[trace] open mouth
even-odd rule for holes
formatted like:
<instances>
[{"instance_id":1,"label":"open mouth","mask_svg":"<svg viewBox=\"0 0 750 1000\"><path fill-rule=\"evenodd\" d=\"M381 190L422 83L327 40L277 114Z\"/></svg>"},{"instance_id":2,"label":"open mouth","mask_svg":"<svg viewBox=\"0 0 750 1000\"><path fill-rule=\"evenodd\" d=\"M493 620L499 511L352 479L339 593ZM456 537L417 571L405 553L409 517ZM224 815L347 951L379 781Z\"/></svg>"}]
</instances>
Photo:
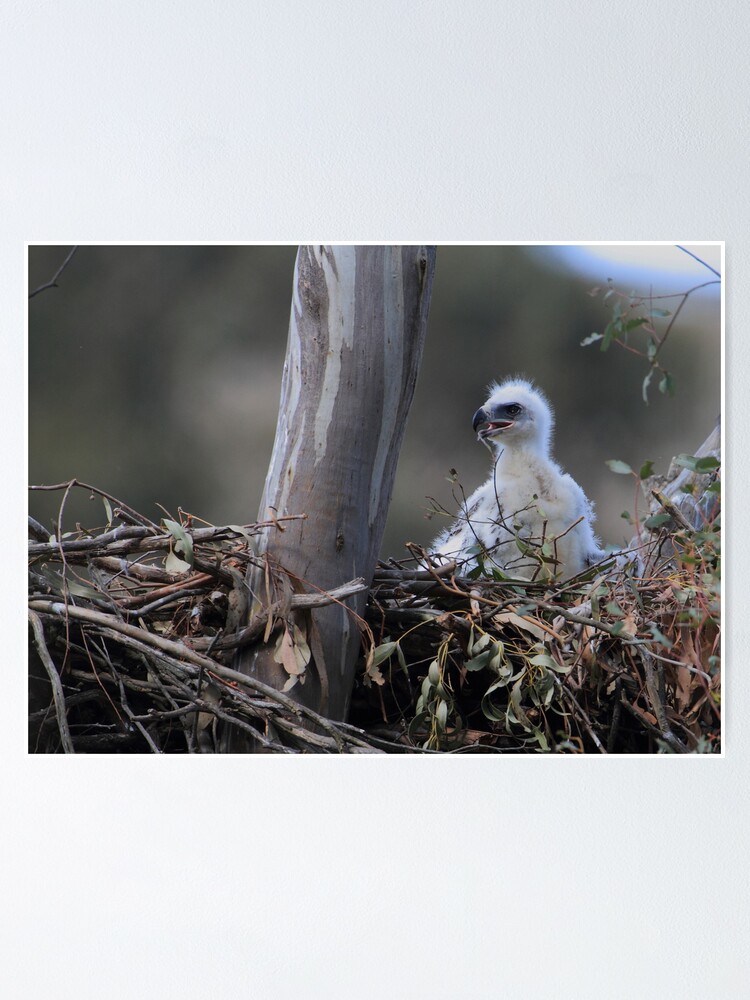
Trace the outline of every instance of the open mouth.
<instances>
[{"instance_id":1,"label":"open mouth","mask_svg":"<svg viewBox=\"0 0 750 1000\"><path fill-rule=\"evenodd\" d=\"M514 421L497 421L493 422L486 422L481 425L478 430L478 438L485 438L497 432L513 426Z\"/></svg>"}]
</instances>

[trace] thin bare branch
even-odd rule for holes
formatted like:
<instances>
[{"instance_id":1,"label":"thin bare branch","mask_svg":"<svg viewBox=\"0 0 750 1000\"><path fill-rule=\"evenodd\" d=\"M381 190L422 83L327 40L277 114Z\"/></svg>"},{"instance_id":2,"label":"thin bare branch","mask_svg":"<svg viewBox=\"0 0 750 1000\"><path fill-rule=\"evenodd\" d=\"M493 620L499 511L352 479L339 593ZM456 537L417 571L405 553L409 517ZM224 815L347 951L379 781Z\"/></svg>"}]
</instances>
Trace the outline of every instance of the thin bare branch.
<instances>
[{"instance_id":1,"label":"thin bare branch","mask_svg":"<svg viewBox=\"0 0 750 1000\"><path fill-rule=\"evenodd\" d=\"M78 245L73 246L61 265L51 279L29 293L29 299L48 289L58 287L58 280L78 249Z\"/></svg>"},{"instance_id":2,"label":"thin bare branch","mask_svg":"<svg viewBox=\"0 0 750 1000\"><path fill-rule=\"evenodd\" d=\"M62 744L65 753L75 753L66 714L65 699L59 675L50 655L45 641L43 628L39 616L29 609L28 615L34 636L35 645L50 680L58 726Z\"/></svg>"}]
</instances>

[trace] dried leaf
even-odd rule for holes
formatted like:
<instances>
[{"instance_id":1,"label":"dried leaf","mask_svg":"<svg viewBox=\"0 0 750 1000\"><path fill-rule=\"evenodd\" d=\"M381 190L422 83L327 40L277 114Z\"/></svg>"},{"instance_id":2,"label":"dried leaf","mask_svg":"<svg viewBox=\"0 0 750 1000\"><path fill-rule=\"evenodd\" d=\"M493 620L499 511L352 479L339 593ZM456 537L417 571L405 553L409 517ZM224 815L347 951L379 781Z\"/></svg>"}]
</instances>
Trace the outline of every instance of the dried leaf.
<instances>
[{"instance_id":1,"label":"dried leaf","mask_svg":"<svg viewBox=\"0 0 750 1000\"><path fill-rule=\"evenodd\" d=\"M371 648L368 653L365 670L365 681L373 682L379 686L385 685L385 679L380 668L375 661L375 649Z\"/></svg>"},{"instance_id":2,"label":"dried leaf","mask_svg":"<svg viewBox=\"0 0 750 1000\"><path fill-rule=\"evenodd\" d=\"M182 574L190 571L191 565L178 557L172 550L165 557L164 565L167 572L176 575Z\"/></svg>"},{"instance_id":3,"label":"dried leaf","mask_svg":"<svg viewBox=\"0 0 750 1000\"><path fill-rule=\"evenodd\" d=\"M284 630L278 637L273 653L273 657L276 662L281 664L290 676L298 677L304 674L306 666L310 661L310 648L307 644L302 634L296 625L292 625L292 631L285 625Z\"/></svg>"},{"instance_id":4,"label":"dried leaf","mask_svg":"<svg viewBox=\"0 0 750 1000\"><path fill-rule=\"evenodd\" d=\"M544 641L550 638L544 629L513 612L503 612L493 616L493 622L499 626L506 624L512 624L517 628L529 633L539 640Z\"/></svg>"}]
</instances>

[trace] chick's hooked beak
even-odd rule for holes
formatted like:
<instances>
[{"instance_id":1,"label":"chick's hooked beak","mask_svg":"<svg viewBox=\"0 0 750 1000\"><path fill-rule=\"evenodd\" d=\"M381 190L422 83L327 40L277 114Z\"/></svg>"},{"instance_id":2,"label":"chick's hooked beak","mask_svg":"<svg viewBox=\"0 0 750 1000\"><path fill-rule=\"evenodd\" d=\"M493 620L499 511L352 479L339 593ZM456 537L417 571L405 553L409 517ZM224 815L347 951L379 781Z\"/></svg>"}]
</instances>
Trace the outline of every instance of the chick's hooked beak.
<instances>
[{"instance_id":1,"label":"chick's hooked beak","mask_svg":"<svg viewBox=\"0 0 750 1000\"><path fill-rule=\"evenodd\" d=\"M472 422L473 430L478 433L478 438L483 439L493 434L497 431L512 426L514 421L506 419L492 420L490 414L482 407L475 412Z\"/></svg>"}]
</instances>

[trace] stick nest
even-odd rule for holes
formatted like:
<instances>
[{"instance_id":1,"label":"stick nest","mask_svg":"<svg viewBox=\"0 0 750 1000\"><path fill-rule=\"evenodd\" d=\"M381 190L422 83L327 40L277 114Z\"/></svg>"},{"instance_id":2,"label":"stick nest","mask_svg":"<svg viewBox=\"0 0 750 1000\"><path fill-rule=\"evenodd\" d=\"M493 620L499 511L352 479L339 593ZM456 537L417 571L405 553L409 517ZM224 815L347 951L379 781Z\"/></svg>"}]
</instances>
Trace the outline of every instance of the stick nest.
<instances>
[{"instance_id":1,"label":"stick nest","mask_svg":"<svg viewBox=\"0 0 750 1000\"><path fill-rule=\"evenodd\" d=\"M696 528L665 506L645 533L637 560L598 567L558 588L483 577L456 577L448 567L430 569L427 555L413 546L411 561L379 563L370 589L365 620L357 620L364 642L347 724L328 720L285 694L232 669L236 649L277 639L279 623L265 610L247 622L246 570L257 559L255 538L269 523L216 527L184 514L155 523L105 492L74 482L43 488L62 492L58 525L71 489L84 489L103 502L106 525L53 535L30 517L29 619L30 641L29 748L31 752L218 752L231 731L247 736L260 751L283 753L714 752L720 750L719 529L715 511ZM327 593L294 594L292 607L315 608L366 589L361 579Z\"/></svg>"}]
</instances>

